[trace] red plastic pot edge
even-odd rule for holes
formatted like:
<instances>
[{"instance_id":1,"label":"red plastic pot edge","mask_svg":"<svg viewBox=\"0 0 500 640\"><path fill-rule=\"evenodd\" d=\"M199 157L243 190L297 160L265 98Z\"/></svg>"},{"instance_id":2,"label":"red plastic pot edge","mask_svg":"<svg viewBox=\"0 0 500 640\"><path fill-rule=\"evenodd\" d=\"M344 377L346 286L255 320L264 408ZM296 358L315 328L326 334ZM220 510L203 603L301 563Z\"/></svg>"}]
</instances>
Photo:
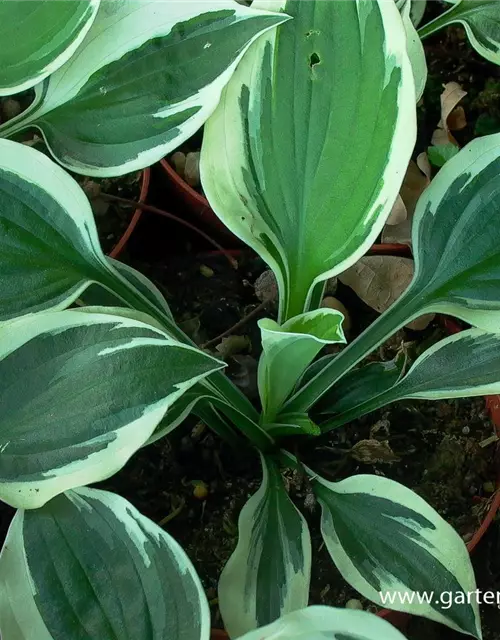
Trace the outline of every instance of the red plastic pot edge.
<instances>
[{"instance_id":1,"label":"red plastic pot edge","mask_svg":"<svg viewBox=\"0 0 500 640\"><path fill-rule=\"evenodd\" d=\"M176 193L179 198L199 221L216 232L227 241L230 241L232 246L243 246L242 241L233 234L220 220L210 206L208 200L194 189L186 182L181 177L170 164L165 157L159 163Z\"/></svg>"},{"instance_id":2,"label":"red plastic pot edge","mask_svg":"<svg viewBox=\"0 0 500 640\"><path fill-rule=\"evenodd\" d=\"M134 212L127 228L116 244L109 253L110 258L117 258L121 253L125 247L137 225L142 215L143 211L142 209L137 208ZM143 169L141 179L142 179L139 200L140 203L145 202L148 194L150 182L150 168Z\"/></svg>"}]
</instances>

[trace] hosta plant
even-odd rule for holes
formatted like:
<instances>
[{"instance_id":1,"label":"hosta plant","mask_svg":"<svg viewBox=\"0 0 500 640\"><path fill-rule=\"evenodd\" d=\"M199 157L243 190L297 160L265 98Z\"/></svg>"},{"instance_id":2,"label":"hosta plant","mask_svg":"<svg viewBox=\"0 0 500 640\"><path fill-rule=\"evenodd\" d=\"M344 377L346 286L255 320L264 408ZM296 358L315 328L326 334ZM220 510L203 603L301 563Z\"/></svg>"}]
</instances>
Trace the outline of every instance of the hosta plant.
<instances>
[{"instance_id":1,"label":"hosta plant","mask_svg":"<svg viewBox=\"0 0 500 640\"><path fill-rule=\"evenodd\" d=\"M116 473L138 449L169 434L192 412L222 438L261 460L262 484L240 512L238 543L219 580L219 606L228 632L235 638L286 616L268 631L272 637L397 638L399 633L359 612L340 612L327 632L330 615L311 613L313 629L303 633L300 610L308 604L312 556L307 522L287 493L281 470L292 467L307 477L321 507L321 529L325 545L343 577L364 596L381 605L383 592L399 592L394 608L422 615L480 638L479 611L474 598L457 598L452 604L405 599L403 594L426 591L473 592L476 583L462 538L420 497L400 484L378 475L358 475L333 483L302 463L299 444L401 398L439 399L500 392L500 228L496 220L500 202L500 135L474 141L447 163L418 202L413 231L415 275L409 289L375 323L336 356L320 356L324 345L345 342L341 313L320 307L325 281L354 264L377 238L398 194L415 141L415 89L404 23L394 3L385 1L261 0L247 10L234 3L125 2L76 9L64 43L76 52L62 55L60 42L47 60L12 73L7 87L24 87L62 65L36 88L38 100L29 112L0 130L8 138L31 126L41 131L54 157L66 166L95 175L109 175L144 166L186 137L207 118L201 160L202 184L212 206L228 227L262 256L276 274L280 296L278 317L259 321L263 347L258 374L260 405L255 407L223 374L224 364L189 341L176 324L167 303L153 283L133 269L102 254L88 200L73 179L49 157L14 140L0 139L0 498L17 509L0 558L0 630L3 640L130 639L208 640L210 615L201 583L183 550L170 536L119 496L89 486ZM365 357L410 320L429 312L449 313L474 327L434 345L414 362L362 364Z\"/></svg>"}]
</instances>

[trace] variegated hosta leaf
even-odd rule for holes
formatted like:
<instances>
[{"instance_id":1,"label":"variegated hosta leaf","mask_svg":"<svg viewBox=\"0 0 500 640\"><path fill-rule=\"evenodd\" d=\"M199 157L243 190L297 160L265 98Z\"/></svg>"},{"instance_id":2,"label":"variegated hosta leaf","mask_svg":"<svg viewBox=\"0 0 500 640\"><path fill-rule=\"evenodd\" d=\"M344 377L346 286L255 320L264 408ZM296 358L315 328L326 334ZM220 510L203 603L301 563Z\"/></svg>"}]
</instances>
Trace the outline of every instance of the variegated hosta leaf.
<instances>
[{"instance_id":1,"label":"variegated hosta leaf","mask_svg":"<svg viewBox=\"0 0 500 640\"><path fill-rule=\"evenodd\" d=\"M423 616L479 638L481 637L478 603L472 598L467 602L467 594L476 588L472 565L464 542L448 523L418 495L398 483L383 477L372 475L356 475L335 484L316 476L312 486L322 507L322 534L330 555L344 578L363 595L378 604L385 604L381 596L401 594L390 601L390 608ZM446 598L441 604L439 598L445 591L455 596L450 604ZM431 594L430 603L420 602L417 595ZM404 601L404 593L410 601L413 593L413 602ZM460 603L460 592L464 598Z\"/></svg>"},{"instance_id":2,"label":"variegated hosta leaf","mask_svg":"<svg viewBox=\"0 0 500 640\"><path fill-rule=\"evenodd\" d=\"M18 511L11 525L0 558L0 631L4 640L208 640L210 633L210 613L202 585L190 561L178 543L150 520L142 515L126 500L109 492L82 488L58 496L40 509L33 511Z\"/></svg>"},{"instance_id":3,"label":"variegated hosta leaf","mask_svg":"<svg viewBox=\"0 0 500 640\"><path fill-rule=\"evenodd\" d=\"M0 50L0 95L11 95L28 89L41 81L67 61L73 54L90 28L97 12L100 0L65 0L65 2L55 2L51 0L12 0L0 3L0 40L3 44Z\"/></svg>"},{"instance_id":4,"label":"variegated hosta leaf","mask_svg":"<svg viewBox=\"0 0 500 640\"><path fill-rule=\"evenodd\" d=\"M406 0L400 10L402 16L406 34L407 42L407 48L408 54L412 67L415 85L416 101L420 100L424 92L427 79L427 66L425 52L420 38L414 25L412 10L415 3L410 0Z\"/></svg>"},{"instance_id":5,"label":"variegated hosta leaf","mask_svg":"<svg viewBox=\"0 0 500 640\"><path fill-rule=\"evenodd\" d=\"M172 318L172 313L163 295L153 282L151 281L141 273L131 267L112 258L107 257L107 261L112 267L136 289L151 302L154 307L159 309L168 317ZM79 297L80 302L86 305L101 306L126 306L122 299L113 294L110 290L98 285L90 285Z\"/></svg>"},{"instance_id":6,"label":"variegated hosta leaf","mask_svg":"<svg viewBox=\"0 0 500 640\"><path fill-rule=\"evenodd\" d=\"M207 388L199 384L195 384L192 388L188 390L170 407L164 417L158 425L146 444L151 444L164 437L180 425L192 412L198 402L212 398L213 396Z\"/></svg>"},{"instance_id":7,"label":"variegated hosta leaf","mask_svg":"<svg viewBox=\"0 0 500 640\"><path fill-rule=\"evenodd\" d=\"M41 97L36 107L12 125L0 130L0 135L9 135L28 126L35 126L41 131L52 154L66 167L76 172L94 176L113 176L136 170L154 163L197 131L217 105L222 90L247 47L262 33L287 20L287 16L261 12L241 6L232 0L197 1L167 0L122 0L118 2L103 2L92 27L77 51L67 63L49 78L39 90Z\"/></svg>"},{"instance_id":8,"label":"variegated hosta leaf","mask_svg":"<svg viewBox=\"0 0 500 640\"><path fill-rule=\"evenodd\" d=\"M71 310L38 314L0 324L0 498L15 507L37 508L62 491L107 478L121 468L135 451L147 441L171 404L198 381L224 366L203 352L174 341L163 331L145 323L124 317Z\"/></svg>"},{"instance_id":9,"label":"variegated hosta leaf","mask_svg":"<svg viewBox=\"0 0 500 640\"><path fill-rule=\"evenodd\" d=\"M396 309L417 315L424 312L440 312L456 316L485 330L498 331L500 316L500 227L497 219L500 206L500 192L498 180L500 169L500 135L496 134L474 140L447 162L420 198L415 213L412 238L415 261L415 274L411 285L395 305Z\"/></svg>"},{"instance_id":10,"label":"variegated hosta leaf","mask_svg":"<svg viewBox=\"0 0 500 640\"><path fill-rule=\"evenodd\" d=\"M405 292L384 314L305 385L287 405L287 411L306 411L351 368L392 334L413 319L427 313L437 312L456 316L486 331L498 332L500 325L500 226L497 221L500 208L500 192L498 176L500 172L500 133L474 140L447 162L424 192L417 203L412 230L412 240L415 268L413 280ZM467 360L468 355L464 353L462 357Z\"/></svg>"},{"instance_id":11,"label":"variegated hosta leaf","mask_svg":"<svg viewBox=\"0 0 500 640\"><path fill-rule=\"evenodd\" d=\"M438 399L486 395L500 393L500 333L487 333L477 329L471 329L451 336L435 344L421 355L414 363L406 375L393 385L385 389L381 388L378 394L368 395L363 402L353 403L349 406L340 404L331 406L328 413L337 413L331 420L321 424L322 431L327 431L393 402L406 398L416 398L434 400ZM337 384L342 387L344 380L354 378L357 371L353 371Z\"/></svg>"},{"instance_id":12,"label":"variegated hosta leaf","mask_svg":"<svg viewBox=\"0 0 500 640\"><path fill-rule=\"evenodd\" d=\"M454 23L459 23L463 26L472 45L477 52L485 58L496 64L500 64L500 8L498 0L450 0L453 5L450 9L419 29L419 34L422 39Z\"/></svg>"},{"instance_id":13,"label":"variegated hosta leaf","mask_svg":"<svg viewBox=\"0 0 500 640\"><path fill-rule=\"evenodd\" d=\"M393 387L403 375L403 370L405 363L405 358L400 356L393 360L384 362L372 362L349 372L344 376L327 392L315 406L315 410L323 414L338 414L351 410L355 407L368 401Z\"/></svg>"},{"instance_id":14,"label":"variegated hosta leaf","mask_svg":"<svg viewBox=\"0 0 500 640\"><path fill-rule=\"evenodd\" d=\"M263 257L276 273L280 290L281 322L308 310L315 285L356 262L379 234L396 198L415 140L415 93L402 21L394 2L363 0L340 2L282 0L262 0L251 5L259 8L282 9L294 19L259 39L249 50L223 93L220 104L206 124L201 157L201 175L204 189L212 207L227 226Z\"/></svg>"},{"instance_id":15,"label":"variegated hosta leaf","mask_svg":"<svg viewBox=\"0 0 500 640\"><path fill-rule=\"evenodd\" d=\"M262 485L243 507L239 519L239 537L237 546L222 572L219 583L219 606L226 630L232 638L274 621L283 614L305 607L308 603L311 562L311 541L306 521L289 498L278 468L270 458L262 457L263 477Z\"/></svg>"},{"instance_id":16,"label":"variegated hosta leaf","mask_svg":"<svg viewBox=\"0 0 500 640\"><path fill-rule=\"evenodd\" d=\"M399 640L405 640L403 635L392 625L379 617L367 612L323 606L311 606L299 611L287 614L275 622L262 628L245 634L238 640Z\"/></svg>"},{"instance_id":17,"label":"variegated hosta leaf","mask_svg":"<svg viewBox=\"0 0 500 640\"><path fill-rule=\"evenodd\" d=\"M0 139L0 321L43 310L65 308L78 298L89 285L95 282L113 293L114 304L118 303L117 298L127 305L149 313L159 319L175 336L180 333L172 319L167 303L155 287L146 278L130 268L108 259L102 253L90 204L82 189L66 172L44 155L28 146Z\"/></svg>"},{"instance_id":18,"label":"variegated hosta leaf","mask_svg":"<svg viewBox=\"0 0 500 640\"><path fill-rule=\"evenodd\" d=\"M319 309L295 317L280 325L273 320L266 318L258 322L261 333L263 351L259 362L258 375L258 386L263 409L264 422L273 422L281 406L306 368L326 344L345 343L345 337L342 328L343 314L331 309Z\"/></svg>"}]
</instances>

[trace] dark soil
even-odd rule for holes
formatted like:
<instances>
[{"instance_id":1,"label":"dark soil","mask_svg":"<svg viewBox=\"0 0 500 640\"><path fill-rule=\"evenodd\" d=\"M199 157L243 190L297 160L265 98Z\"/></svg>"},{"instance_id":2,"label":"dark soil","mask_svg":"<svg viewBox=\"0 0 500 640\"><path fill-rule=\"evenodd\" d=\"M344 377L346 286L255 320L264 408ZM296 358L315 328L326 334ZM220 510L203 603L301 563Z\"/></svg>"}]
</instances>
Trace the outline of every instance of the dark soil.
<instances>
[{"instance_id":1,"label":"dark soil","mask_svg":"<svg viewBox=\"0 0 500 640\"><path fill-rule=\"evenodd\" d=\"M102 248L105 254L109 254L125 232L130 223L135 210L135 206L118 202L114 202L103 198L100 194L109 194L137 202L140 196L143 174L142 170L113 178L90 178L75 174L72 175L80 184L90 200L95 219Z\"/></svg>"}]
</instances>

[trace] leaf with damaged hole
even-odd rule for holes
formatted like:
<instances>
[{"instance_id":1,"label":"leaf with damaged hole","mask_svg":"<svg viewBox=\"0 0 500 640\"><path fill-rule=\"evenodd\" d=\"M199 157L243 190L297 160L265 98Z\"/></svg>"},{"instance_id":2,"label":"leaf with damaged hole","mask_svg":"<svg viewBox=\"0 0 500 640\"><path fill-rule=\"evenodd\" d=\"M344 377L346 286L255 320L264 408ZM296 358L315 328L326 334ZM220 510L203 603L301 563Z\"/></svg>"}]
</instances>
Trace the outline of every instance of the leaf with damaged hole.
<instances>
[{"instance_id":1,"label":"leaf with damaged hole","mask_svg":"<svg viewBox=\"0 0 500 640\"><path fill-rule=\"evenodd\" d=\"M355 0L348 2L278 0L264 3L267 8L281 9L294 18L261 38L250 49L226 87L218 107L208 121L204 133L200 167L203 187L211 206L231 231L252 247L276 273L280 294L280 323L317 305L319 284L354 264L379 236L396 198L414 145L415 123L415 100L414 83L406 49L406 38L401 18L394 3L383 0ZM348 69L350 73L339 73L339 69ZM374 135L372 144L366 141Z\"/></svg>"}]
</instances>

